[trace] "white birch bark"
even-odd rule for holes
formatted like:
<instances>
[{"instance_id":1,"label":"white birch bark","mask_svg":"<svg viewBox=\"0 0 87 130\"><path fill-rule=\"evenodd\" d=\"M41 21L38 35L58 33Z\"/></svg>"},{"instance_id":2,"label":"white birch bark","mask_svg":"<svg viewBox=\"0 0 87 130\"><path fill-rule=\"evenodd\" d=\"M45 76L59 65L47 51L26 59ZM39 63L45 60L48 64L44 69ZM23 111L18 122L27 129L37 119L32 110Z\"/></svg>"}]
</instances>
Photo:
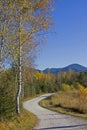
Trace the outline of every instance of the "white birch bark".
<instances>
[{"instance_id":1,"label":"white birch bark","mask_svg":"<svg viewBox=\"0 0 87 130\"><path fill-rule=\"evenodd\" d=\"M16 100L16 108L17 114L20 114L20 98L22 85L22 74L21 70L22 72L21 65L21 46L20 49L20 55L18 61L18 88Z\"/></svg>"},{"instance_id":2,"label":"white birch bark","mask_svg":"<svg viewBox=\"0 0 87 130\"><path fill-rule=\"evenodd\" d=\"M2 48L4 40L2 33L0 36L0 72L2 69ZM5 24L1 23L2 24L0 29L3 31L4 29L4 25Z\"/></svg>"},{"instance_id":3,"label":"white birch bark","mask_svg":"<svg viewBox=\"0 0 87 130\"><path fill-rule=\"evenodd\" d=\"M18 56L18 91L17 91L17 95L16 95L16 112L17 112L17 114L20 114L20 96L21 96L21 89L22 89L22 55L21 54L22 53L21 40L20 38L22 38L20 37L20 20L19 20L19 52L18 53L19 53L19 56ZM20 19L20 18L19 18Z\"/></svg>"},{"instance_id":4,"label":"white birch bark","mask_svg":"<svg viewBox=\"0 0 87 130\"><path fill-rule=\"evenodd\" d=\"M3 40L3 36L1 34L0 41L0 72L2 69L2 48Z\"/></svg>"}]
</instances>

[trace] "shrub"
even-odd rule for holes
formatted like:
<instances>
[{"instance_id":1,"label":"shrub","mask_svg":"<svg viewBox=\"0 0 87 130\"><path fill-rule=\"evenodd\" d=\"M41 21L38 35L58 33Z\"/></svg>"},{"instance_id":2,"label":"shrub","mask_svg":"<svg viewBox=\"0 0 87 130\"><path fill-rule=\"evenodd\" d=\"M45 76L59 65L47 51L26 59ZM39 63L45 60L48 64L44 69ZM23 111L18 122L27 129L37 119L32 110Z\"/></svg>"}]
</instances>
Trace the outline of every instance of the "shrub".
<instances>
[{"instance_id":1,"label":"shrub","mask_svg":"<svg viewBox=\"0 0 87 130\"><path fill-rule=\"evenodd\" d=\"M79 90L84 88L84 86L79 83L76 83L76 89L80 89Z\"/></svg>"},{"instance_id":2,"label":"shrub","mask_svg":"<svg viewBox=\"0 0 87 130\"><path fill-rule=\"evenodd\" d=\"M70 85L66 84L63 83L61 87L62 90L64 91L68 91L72 89L72 87Z\"/></svg>"},{"instance_id":3,"label":"shrub","mask_svg":"<svg viewBox=\"0 0 87 130\"><path fill-rule=\"evenodd\" d=\"M82 113L87 113L87 88L80 88L78 94L79 95L78 104L80 111L84 112Z\"/></svg>"}]
</instances>

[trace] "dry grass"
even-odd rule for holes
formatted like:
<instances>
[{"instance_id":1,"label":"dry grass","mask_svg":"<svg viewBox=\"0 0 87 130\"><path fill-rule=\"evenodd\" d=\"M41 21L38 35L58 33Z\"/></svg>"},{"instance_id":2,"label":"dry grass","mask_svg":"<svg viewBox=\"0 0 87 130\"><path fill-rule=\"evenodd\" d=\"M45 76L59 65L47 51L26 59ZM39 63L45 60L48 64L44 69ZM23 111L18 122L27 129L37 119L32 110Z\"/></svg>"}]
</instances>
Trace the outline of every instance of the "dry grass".
<instances>
[{"instance_id":1,"label":"dry grass","mask_svg":"<svg viewBox=\"0 0 87 130\"><path fill-rule=\"evenodd\" d=\"M1 122L0 123L0 130L29 130L33 129L33 128L35 125L37 121L37 120L36 116L29 112L25 110L24 109L21 116L16 116L12 119L8 121L6 120L5 120Z\"/></svg>"},{"instance_id":2,"label":"dry grass","mask_svg":"<svg viewBox=\"0 0 87 130\"><path fill-rule=\"evenodd\" d=\"M59 91L58 93L57 93L53 95L47 99L41 101L40 104L40 105L49 109L54 110L59 112L68 114L72 115L79 116L87 118L87 90L86 88L82 88L78 90Z\"/></svg>"},{"instance_id":3,"label":"dry grass","mask_svg":"<svg viewBox=\"0 0 87 130\"><path fill-rule=\"evenodd\" d=\"M38 121L37 117L32 113L24 109L23 108L22 115L20 116L14 116L13 119L9 120L4 120L0 121L0 130L32 130L37 123ZM30 100L39 96L43 94L37 94L37 95L30 97L24 99L24 101Z\"/></svg>"},{"instance_id":4,"label":"dry grass","mask_svg":"<svg viewBox=\"0 0 87 130\"><path fill-rule=\"evenodd\" d=\"M51 97L51 101L52 105L56 107L59 106L64 108L68 108L72 110L73 111L77 111L77 113L85 113L86 115L87 111L87 95L84 94L84 90L82 93L80 91L82 90L78 91L72 91L64 92L60 92Z\"/></svg>"}]
</instances>

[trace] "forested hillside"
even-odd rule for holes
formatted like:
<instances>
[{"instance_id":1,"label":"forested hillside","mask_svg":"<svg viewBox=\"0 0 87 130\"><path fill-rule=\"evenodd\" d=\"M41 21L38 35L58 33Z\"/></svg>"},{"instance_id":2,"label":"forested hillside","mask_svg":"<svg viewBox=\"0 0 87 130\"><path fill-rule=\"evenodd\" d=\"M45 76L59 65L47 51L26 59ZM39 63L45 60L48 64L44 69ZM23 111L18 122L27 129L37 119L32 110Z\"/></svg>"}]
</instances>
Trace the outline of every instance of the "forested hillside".
<instances>
[{"instance_id":1,"label":"forested hillside","mask_svg":"<svg viewBox=\"0 0 87 130\"><path fill-rule=\"evenodd\" d=\"M50 70L50 73L56 74L60 72L68 72L70 69L76 72L87 72L87 67L85 67L79 64L71 64L65 67L59 68L48 68L42 71L45 73L48 73Z\"/></svg>"}]
</instances>

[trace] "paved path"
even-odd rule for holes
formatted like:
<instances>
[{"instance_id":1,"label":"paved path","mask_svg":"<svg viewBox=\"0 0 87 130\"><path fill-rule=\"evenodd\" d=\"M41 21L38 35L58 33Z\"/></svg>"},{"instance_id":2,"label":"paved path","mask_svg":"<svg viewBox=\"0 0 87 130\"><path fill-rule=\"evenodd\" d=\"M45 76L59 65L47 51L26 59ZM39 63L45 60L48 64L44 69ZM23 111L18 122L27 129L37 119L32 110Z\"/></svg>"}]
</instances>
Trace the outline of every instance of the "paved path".
<instances>
[{"instance_id":1,"label":"paved path","mask_svg":"<svg viewBox=\"0 0 87 130\"><path fill-rule=\"evenodd\" d=\"M38 104L38 102L43 99L49 96L50 96L50 94L47 94L43 95L34 99L33 99L29 101L24 102L23 107L24 105L24 108L30 111L36 115L38 117L39 121L38 125L33 129L35 130L87 130L87 120L76 117L71 116L67 115L54 112L51 111L41 107Z\"/></svg>"}]
</instances>

